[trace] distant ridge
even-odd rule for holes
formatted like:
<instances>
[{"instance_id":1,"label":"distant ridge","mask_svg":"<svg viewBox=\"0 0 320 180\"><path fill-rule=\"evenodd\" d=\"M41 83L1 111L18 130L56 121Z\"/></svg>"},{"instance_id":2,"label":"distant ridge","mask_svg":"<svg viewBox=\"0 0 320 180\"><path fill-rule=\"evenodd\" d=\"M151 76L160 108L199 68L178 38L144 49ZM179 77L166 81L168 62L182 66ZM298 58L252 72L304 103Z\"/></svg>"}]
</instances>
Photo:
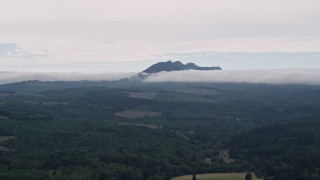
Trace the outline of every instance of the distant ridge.
<instances>
[{"instance_id":1,"label":"distant ridge","mask_svg":"<svg viewBox=\"0 0 320 180\"><path fill-rule=\"evenodd\" d=\"M140 86L143 81L151 75L159 72L166 71L166 72L171 71L194 70L223 70L219 67L200 67L193 63L184 64L179 61L172 62L171 60L166 62L160 62L153 65L141 72L136 75L131 77L113 81L112 80L108 81L96 81L84 80L76 81L78 80L72 81L45 81L33 80L31 79L26 81L10 83L6 84L0 85L0 93L15 93L19 94L28 93L26 94L38 93L48 91L55 91L64 89L81 88L97 88L101 87L112 88L137 87Z\"/></svg>"},{"instance_id":2,"label":"distant ridge","mask_svg":"<svg viewBox=\"0 0 320 180\"><path fill-rule=\"evenodd\" d=\"M191 70L201 70L199 71L206 70L221 70L223 69L218 66L216 67L200 67L193 63L190 63L184 64L179 61L171 62L173 61L169 61L165 62L160 62L153 65L143 71L143 73L148 73L148 74L161 72L162 71L168 71L166 72L174 71Z\"/></svg>"}]
</instances>

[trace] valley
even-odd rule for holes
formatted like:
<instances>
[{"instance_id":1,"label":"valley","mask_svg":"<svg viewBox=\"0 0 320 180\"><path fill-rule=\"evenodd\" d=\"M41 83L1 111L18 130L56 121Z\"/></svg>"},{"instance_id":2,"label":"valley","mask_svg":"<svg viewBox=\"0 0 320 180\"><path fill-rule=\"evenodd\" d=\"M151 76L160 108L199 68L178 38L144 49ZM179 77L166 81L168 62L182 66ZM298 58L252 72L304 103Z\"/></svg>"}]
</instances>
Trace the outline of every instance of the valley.
<instances>
[{"instance_id":1,"label":"valley","mask_svg":"<svg viewBox=\"0 0 320 180\"><path fill-rule=\"evenodd\" d=\"M66 88L59 90L31 91L22 96L17 96L15 92L0 97L0 155L1 179L147 179L169 179L194 173L198 174L217 173L236 173L253 172L260 178L290 178L299 176L290 173L290 168L296 168L300 173L300 177L317 177L317 166L320 146L319 99L320 86L248 84L220 84L182 83L169 86L165 82L124 87L88 87ZM306 159L300 159L301 155L296 158L285 159L303 151ZM302 168L295 163L306 163L307 159L308 164ZM278 165L279 157L284 164ZM271 145L277 141L277 148ZM20 93L25 84L21 84ZM310 155L314 159L308 159Z\"/></svg>"}]
</instances>

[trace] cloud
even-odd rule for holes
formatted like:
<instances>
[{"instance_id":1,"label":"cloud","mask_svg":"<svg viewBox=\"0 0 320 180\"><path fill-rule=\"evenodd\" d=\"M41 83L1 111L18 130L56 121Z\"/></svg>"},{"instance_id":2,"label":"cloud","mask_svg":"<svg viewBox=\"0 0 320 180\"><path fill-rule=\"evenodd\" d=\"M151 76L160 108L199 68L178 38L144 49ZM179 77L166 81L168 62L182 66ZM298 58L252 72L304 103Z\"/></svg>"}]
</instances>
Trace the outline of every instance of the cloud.
<instances>
[{"instance_id":1,"label":"cloud","mask_svg":"<svg viewBox=\"0 0 320 180\"><path fill-rule=\"evenodd\" d=\"M144 81L145 83L164 82L190 82L213 83L256 83L279 84L295 84L316 85L320 85L320 69L273 69L263 70L257 69L255 70L251 69L249 70L232 70L210 71L197 71L193 70L170 72L162 72L149 75ZM0 84L4 84L29 80L52 81L74 81L87 80L96 81L107 80L105 81L119 80L123 78L128 78L137 74L135 73L81 73L77 72L73 73L45 73L41 72L37 73L23 72L0 72Z\"/></svg>"},{"instance_id":2,"label":"cloud","mask_svg":"<svg viewBox=\"0 0 320 180\"><path fill-rule=\"evenodd\" d=\"M98 81L107 80L105 81L117 80L130 77L134 75L136 75L136 73L77 73L40 73L20 72L0 72L0 84L4 84L23 81L31 80L50 81L76 81L85 80Z\"/></svg>"},{"instance_id":3,"label":"cloud","mask_svg":"<svg viewBox=\"0 0 320 180\"><path fill-rule=\"evenodd\" d=\"M162 59L174 59L179 60L183 62L194 62L201 65L206 66L219 66L224 68L222 69L305 69L317 67L320 67L319 52L283 52L279 51L269 52L245 52L247 51L239 52L228 52L209 51L205 52L175 52L167 53L160 55L155 55L155 57L162 57Z\"/></svg>"},{"instance_id":4,"label":"cloud","mask_svg":"<svg viewBox=\"0 0 320 180\"><path fill-rule=\"evenodd\" d=\"M48 51L46 50L42 50L42 51L37 53L33 52L29 52L22 49L18 44L10 43L1 43L0 46L0 57L7 58L19 58L28 59L38 57L47 57L48 55Z\"/></svg>"},{"instance_id":5,"label":"cloud","mask_svg":"<svg viewBox=\"0 0 320 180\"><path fill-rule=\"evenodd\" d=\"M299 0L204 0L195 1L189 0L138 0L134 1L122 0L70 0L66 1L60 0L49 1L37 0L14 0L12 1L2 1L0 8L0 42L15 42L29 51L21 50L25 53L15 53L14 56L22 56L27 57L36 53L29 53L46 47L50 52L50 57L45 59L48 65L55 63L76 63L96 61L111 62L120 61L124 62L157 59L153 54L164 54L170 52L205 52L209 51L232 52L268 52L272 51L299 52L320 52L320 23L316 23L320 15L320 0L303 1ZM12 56L12 50L4 52L1 57L6 56ZM32 67L42 65L43 61L35 61ZM12 70L2 66L2 70ZM10 62L0 64L2 65L11 63ZM54 70L58 70L62 67L58 67Z\"/></svg>"},{"instance_id":6,"label":"cloud","mask_svg":"<svg viewBox=\"0 0 320 180\"><path fill-rule=\"evenodd\" d=\"M233 70L211 71L197 71L191 70L187 71L167 72L162 72L155 74L150 75L149 77L145 79L145 83L154 82L192 82L215 83L256 83L279 84L297 84L316 85L320 85L320 69L280 69L258 70L254 70Z\"/></svg>"}]
</instances>

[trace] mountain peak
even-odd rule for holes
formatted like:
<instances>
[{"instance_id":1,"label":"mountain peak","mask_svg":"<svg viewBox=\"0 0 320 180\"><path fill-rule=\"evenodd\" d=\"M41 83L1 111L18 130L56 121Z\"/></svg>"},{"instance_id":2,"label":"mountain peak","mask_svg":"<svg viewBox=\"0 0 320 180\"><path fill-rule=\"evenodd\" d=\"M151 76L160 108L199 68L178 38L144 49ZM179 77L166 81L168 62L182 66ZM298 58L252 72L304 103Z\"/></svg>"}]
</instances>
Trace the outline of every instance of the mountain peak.
<instances>
[{"instance_id":1,"label":"mountain peak","mask_svg":"<svg viewBox=\"0 0 320 180\"><path fill-rule=\"evenodd\" d=\"M160 62L153 65L143 71L143 73L157 73L163 71L168 71L166 72L173 71L191 70L222 70L219 66L215 67L200 67L193 63L190 63L184 64L179 61L176 61L174 62L170 60L166 62Z\"/></svg>"}]
</instances>

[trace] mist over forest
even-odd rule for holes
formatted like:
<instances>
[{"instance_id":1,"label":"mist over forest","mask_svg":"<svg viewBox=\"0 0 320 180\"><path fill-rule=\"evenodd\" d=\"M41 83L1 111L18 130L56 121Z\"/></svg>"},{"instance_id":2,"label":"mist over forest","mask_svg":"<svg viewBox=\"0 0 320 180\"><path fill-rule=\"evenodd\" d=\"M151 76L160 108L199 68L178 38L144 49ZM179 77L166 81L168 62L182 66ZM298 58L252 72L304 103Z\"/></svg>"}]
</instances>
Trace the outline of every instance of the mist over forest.
<instances>
[{"instance_id":1,"label":"mist over forest","mask_svg":"<svg viewBox=\"0 0 320 180\"><path fill-rule=\"evenodd\" d=\"M293 84L316 85L320 85L320 69L246 69L244 70L233 70L211 71L201 71L191 70L172 72L168 72L164 71L152 74L142 81L146 83L155 82L191 82L214 83L255 83L278 84ZM30 72L1 72L0 84L3 84L17 82L30 80L49 81L115 81L127 78L131 78L139 73L130 73L83 73L79 72L71 73L50 73L40 72L36 73Z\"/></svg>"}]
</instances>

